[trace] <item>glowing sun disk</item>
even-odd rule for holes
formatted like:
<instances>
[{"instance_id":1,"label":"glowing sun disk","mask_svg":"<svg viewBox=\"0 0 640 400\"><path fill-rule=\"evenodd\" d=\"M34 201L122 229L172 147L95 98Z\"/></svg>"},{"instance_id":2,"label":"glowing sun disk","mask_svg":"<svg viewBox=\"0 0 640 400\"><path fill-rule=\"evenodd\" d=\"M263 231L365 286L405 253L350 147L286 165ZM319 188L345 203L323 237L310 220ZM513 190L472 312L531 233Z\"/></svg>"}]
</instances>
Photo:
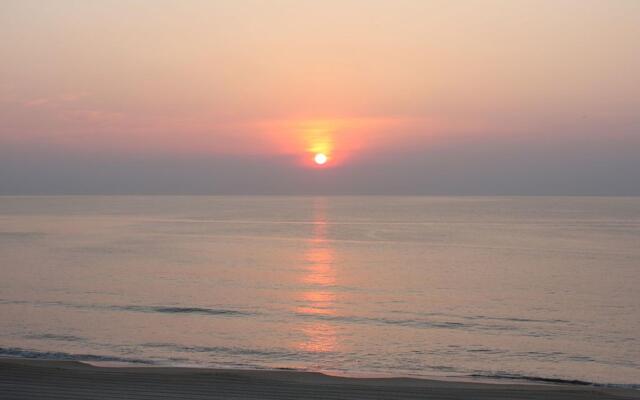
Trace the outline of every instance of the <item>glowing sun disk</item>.
<instances>
[{"instance_id":1,"label":"glowing sun disk","mask_svg":"<svg viewBox=\"0 0 640 400\"><path fill-rule=\"evenodd\" d=\"M314 161L317 165L321 165L325 164L328 160L328 158L325 154L321 153L317 153L314 157Z\"/></svg>"}]
</instances>

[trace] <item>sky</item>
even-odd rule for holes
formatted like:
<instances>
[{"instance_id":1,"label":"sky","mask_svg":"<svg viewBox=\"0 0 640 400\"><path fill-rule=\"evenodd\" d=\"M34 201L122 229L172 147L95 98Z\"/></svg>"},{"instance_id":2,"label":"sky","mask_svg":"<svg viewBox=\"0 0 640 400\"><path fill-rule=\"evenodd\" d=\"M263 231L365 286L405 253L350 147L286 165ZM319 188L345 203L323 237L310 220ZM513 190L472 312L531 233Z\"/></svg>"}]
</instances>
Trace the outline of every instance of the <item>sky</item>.
<instances>
[{"instance_id":1,"label":"sky","mask_svg":"<svg viewBox=\"0 0 640 400\"><path fill-rule=\"evenodd\" d=\"M640 195L640 1L634 0L136 0L70 1L2 0L0 10L0 194L312 194L537 195ZM322 167L313 163L315 153L324 153L329 160Z\"/></svg>"}]
</instances>

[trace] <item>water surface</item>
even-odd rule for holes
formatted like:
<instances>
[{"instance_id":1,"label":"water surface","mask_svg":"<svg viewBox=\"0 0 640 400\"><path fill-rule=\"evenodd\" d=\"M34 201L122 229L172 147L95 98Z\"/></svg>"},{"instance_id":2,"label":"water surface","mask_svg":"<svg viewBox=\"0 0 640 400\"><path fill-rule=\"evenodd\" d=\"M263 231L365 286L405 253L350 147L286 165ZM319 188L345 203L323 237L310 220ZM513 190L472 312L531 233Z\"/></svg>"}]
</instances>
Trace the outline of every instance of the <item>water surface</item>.
<instances>
[{"instance_id":1,"label":"water surface","mask_svg":"<svg viewBox=\"0 0 640 400\"><path fill-rule=\"evenodd\" d=\"M0 355L11 356L247 368L295 368L352 374L385 374L411 376L502 376L537 377L617 384L640 384L640 198L466 197L0 197Z\"/></svg>"}]
</instances>

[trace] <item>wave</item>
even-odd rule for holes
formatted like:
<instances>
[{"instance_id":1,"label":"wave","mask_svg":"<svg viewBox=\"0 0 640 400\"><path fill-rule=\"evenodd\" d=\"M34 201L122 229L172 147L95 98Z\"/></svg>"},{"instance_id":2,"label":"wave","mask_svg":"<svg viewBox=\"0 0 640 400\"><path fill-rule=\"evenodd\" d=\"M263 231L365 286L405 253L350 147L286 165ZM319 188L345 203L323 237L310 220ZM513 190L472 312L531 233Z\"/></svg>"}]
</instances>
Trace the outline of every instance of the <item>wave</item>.
<instances>
[{"instance_id":1,"label":"wave","mask_svg":"<svg viewBox=\"0 0 640 400\"><path fill-rule=\"evenodd\" d=\"M570 323L570 321L561 319L537 319L529 318L507 317L495 317L479 315L477 316L461 316L461 318L469 319L474 320L474 319L489 320L503 321L514 322L524 322L545 323L550 323L554 324L559 323Z\"/></svg>"},{"instance_id":2,"label":"wave","mask_svg":"<svg viewBox=\"0 0 640 400\"><path fill-rule=\"evenodd\" d=\"M485 378L503 380L516 380L543 383L561 384L570 385L588 386L601 387L622 388L640 390L640 384L622 384L600 383L574 379L567 379L548 377L530 376L517 374L501 373L496 374L472 374L468 376L476 378Z\"/></svg>"},{"instance_id":3,"label":"wave","mask_svg":"<svg viewBox=\"0 0 640 400\"><path fill-rule=\"evenodd\" d=\"M294 311L292 314L277 316L287 318L292 315L298 318L353 324L366 324L400 326L421 329L443 329L477 331L504 333L516 333L524 336L539 337L552 336L553 332L547 332L540 327L528 325L528 323L570 323L569 321L557 319L553 320L491 317L482 315L472 316L465 316L436 313L409 313L422 316L417 318L393 318L378 316L344 315L333 315L311 314ZM217 317L240 317L275 316L266 310L258 311L250 311L221 308L213 308L192 306L117 304L90 304L72 303L57 301L33 301L0 299L0 304L31 304L37 306L54 306L88 310L116 311L186 315L190 314ZM406 313L394 312L401 315Z\"/></svg>"},{"instance_id":4,"label":"wave","mask_svg":"<svg viewBox=\"0 0 640 400\"><path fill-rule=\"evenodd\" d=\"M151 348L161 348L179 352L192 353L221 353L231 355L240 355L263 356L275 359L297 359L304 358L305 354L315 354L312 352L296 351L292 351L284 349L270 349L272 350L235 347L211 346L188 346L169 343L145 343L140 346Z\"/></svg>"},{"instance_id":5,"label":"wave","mask_svg":"<svg viewBox=\"0 0 640 400\"><path fill-rule=\"evenodd\" d=\"M69 303L57 301L33 301L0 299L0 304L32 304L36 306L56 306L80 309L108 310L138 312L180 314L197 314L223 316L249 316L256 315L256 313L229 309L224 309L197 307L163 306L151 305L147 306L139 305L119 305L97 304L85 304Z\"/></svg>"},{"instance_id":6,"label":"wave","mask_svg":"<svg viewBox=\"0 0 640 400\"><path fill-rule=\"evenodd\" d=\"M216 309L196 307L186 307L164 306L146 306L129 305L125 306L109 306L110 309L127 311L142 312L151 312L175 314L194 314L217 315L244 316L255 315L252 313L242 311L225 309Z\"/></svg>"},{"instance_id":7,"label":"wave","mask_svg":"<svg viewBox=\"0 0 640 400\"><path fill-rule=\"evenodd\" d=\"M31 339L53 340L58 341L67 341L74 342L85 341L85 339L77 336L71 335L49 334L31 334L24 337Z\"/></svg>"},{"instance_id":8,"label":"wave","mask_svg":"<svg viewBox=\"0 0 640 400\"><path fill-rule=\"evenodd\" d=\"M85 354L75 354L63 352L58 352L38 351L29 349L17 348L13 347L7 348L0 347L0 357L12 357L34 359L72 361L115 362L119 362L141 364L154 364L150 361L141 359L112 356Z\"/></svg>"},{"instance_id":9,"label":"wave","mask_svg":"<svg viewBox=\"0 0 640 400\"><path fill-rule=\"evenodd\" d=\"M0 232L0 239L5 240L33 240L40 239L46 236L44 232L8 232Z\"/></svg>"},{"instance_id":10,"label":"wave","mask_svg":"<svg viewBox=\"0 0 640 400\"><path fill-rule=\"evenodd\" d=\"M324 315L296 313L296 316L303 318L352 323L368 323L384 325L406 326L410 327L419 328L459 329L466 330L480 330L503 331L513 331L520 330L518 327L505 325L493 324L479 324L463 322L449 321L439 321L423 319L396 319L380 317L345 316L335 315ZM530 333L530 335L541 336L543 333Z\"/></svg>"}]
</instances>

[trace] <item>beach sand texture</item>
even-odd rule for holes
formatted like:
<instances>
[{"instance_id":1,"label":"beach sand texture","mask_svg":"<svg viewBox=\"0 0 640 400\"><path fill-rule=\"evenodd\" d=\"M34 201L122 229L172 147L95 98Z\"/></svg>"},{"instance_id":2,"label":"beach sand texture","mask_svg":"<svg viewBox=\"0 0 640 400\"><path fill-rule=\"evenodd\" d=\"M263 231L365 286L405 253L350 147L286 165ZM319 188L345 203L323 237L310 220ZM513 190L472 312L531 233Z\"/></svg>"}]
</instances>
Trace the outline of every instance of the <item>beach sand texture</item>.
<instances>
[{"instance_id":1,"label":"beach sand texture","mask_svg":"<svg viewBox=\"0 0 640 400\"><path fill-rule=\"evenodd\" d=\"M54 361L11 359L2 359L0 363L0 398L4 400L17 399L364 399L564 399L640 399L640 392L628 389L604 388L590 386L469 383L401 378L353 378L333 377L317 373L285 371L218 370L214 369L146 367L98 367L74 361Z\"/></svg>"}]
</instances>

